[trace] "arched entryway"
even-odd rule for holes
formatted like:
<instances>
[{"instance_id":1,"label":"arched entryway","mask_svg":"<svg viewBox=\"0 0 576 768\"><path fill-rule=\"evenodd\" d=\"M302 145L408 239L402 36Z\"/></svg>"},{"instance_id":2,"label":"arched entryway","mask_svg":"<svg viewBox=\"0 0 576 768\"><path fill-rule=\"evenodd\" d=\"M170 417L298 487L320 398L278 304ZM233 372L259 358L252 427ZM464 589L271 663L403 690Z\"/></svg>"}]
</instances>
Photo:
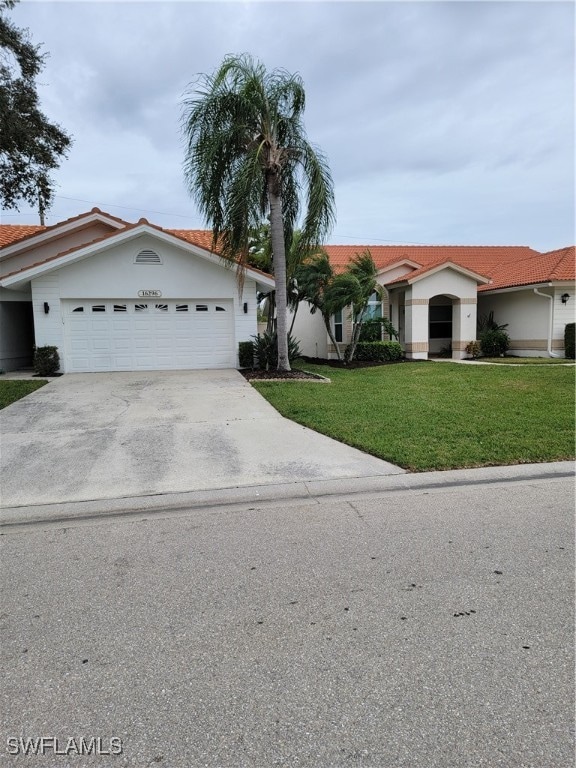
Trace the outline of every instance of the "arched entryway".
<instances>
[{"instance_id":1,"label":"arched entryway","mask_svg":"<svg viewBox=\"0 0 576 768\"><path fill-rule=\"evenodd\" d=\"M453 314L455 297L448 295L442 294L432 297L429 301L428 328L428 351L430 357L451 357L452 353L452 349L454 326L454 321Z\"/></svg>"}]
</instances>

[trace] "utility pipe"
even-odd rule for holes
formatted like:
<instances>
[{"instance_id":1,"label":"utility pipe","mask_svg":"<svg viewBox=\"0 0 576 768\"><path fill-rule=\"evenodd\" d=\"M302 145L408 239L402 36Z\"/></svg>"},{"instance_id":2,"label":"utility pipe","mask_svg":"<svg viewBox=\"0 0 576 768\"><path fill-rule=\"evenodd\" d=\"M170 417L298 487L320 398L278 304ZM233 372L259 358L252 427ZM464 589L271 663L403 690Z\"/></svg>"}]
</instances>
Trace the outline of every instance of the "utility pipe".
<instances>
[{"instance_id":1,"label":"utility pipe","mask_svg":"<svg viewBox=\"0 0 576 768\"><path fill-rule=\"evenodd\" d=\"M554 296L552 295L540 292L536 287L533 290L535 294L541 296L550 300L549 322L548 327L547 351L550 358L560 358L564 356L560 354L552 352L552 345L553 323L553 308Z\"/></svg>"}]
</instances>

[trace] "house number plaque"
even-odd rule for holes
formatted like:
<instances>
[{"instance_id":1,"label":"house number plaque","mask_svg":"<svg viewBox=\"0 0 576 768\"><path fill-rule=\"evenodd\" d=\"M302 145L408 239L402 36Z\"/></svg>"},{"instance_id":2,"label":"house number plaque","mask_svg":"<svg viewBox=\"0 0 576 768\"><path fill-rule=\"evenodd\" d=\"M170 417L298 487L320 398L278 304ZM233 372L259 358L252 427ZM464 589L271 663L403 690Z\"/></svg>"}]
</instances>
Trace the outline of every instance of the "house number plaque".
<instances>
[{"instance_id":1,"label":"house number plaque","mask_svg":"<svg viewBox=\"0 0 576 768\"><path fill-rule=\"evenodd\" d=\"M143 298L159 298L162 296L162 292L159 290L138 290L138 297Z\"/></svg>"}]
</instances>

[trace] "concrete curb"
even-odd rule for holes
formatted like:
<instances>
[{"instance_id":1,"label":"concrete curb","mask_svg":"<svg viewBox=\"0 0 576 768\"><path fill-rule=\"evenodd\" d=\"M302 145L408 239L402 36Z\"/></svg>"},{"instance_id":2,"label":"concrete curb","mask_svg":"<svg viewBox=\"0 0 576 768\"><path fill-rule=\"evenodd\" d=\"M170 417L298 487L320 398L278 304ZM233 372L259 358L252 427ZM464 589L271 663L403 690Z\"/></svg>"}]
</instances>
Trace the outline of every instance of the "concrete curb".
<instances>
[{"instance_id":1,"label":"concrete curb","mask_svg":"<svg viewBox=\"0 0 576 768\"><path fill-rule=\"evenodd\" d=\"M320 501L328 498L378 494L384 492L399 492L458 487L469 485L493 484L573 477L575 469L573 461L442 471L413 474L401 474L345 478L338 480L304 481L300 482L214 489L209 490L104 499L30 506L0 507L0 527L35 525L43 522L52 524L103 518L110 516L131 516L203 508L225 507L305 501Z\"/></svg>"}]
</instances>

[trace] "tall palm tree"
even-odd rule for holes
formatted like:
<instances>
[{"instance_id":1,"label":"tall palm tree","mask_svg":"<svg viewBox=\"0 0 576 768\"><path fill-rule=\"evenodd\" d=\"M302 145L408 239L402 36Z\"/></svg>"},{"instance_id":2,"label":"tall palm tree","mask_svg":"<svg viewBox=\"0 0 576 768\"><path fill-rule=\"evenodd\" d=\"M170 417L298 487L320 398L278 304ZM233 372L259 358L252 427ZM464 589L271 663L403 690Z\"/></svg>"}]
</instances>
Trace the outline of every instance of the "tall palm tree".
<instances>
[{"instance_id":1,"label":"tall palm tree","mask_svg":"<svg viewBox=\"0 0 576 768\"><path fill-rule=\"evenodd\" d=\"M191 88L183 106L183 126L186 139L185 174L192 196L209 223L225 257L236 261L241 283L247 257L250 232L269 215L276 287L278 350L278 370L289 370L287 335L286 254L305 199L301 244L303 248L320 243L328 233L334 221L334 192L327 161L323 154L308 142L302 120L305 103L305 91L300 76L279 68L267 73L265 66L247 54L227 56L213 75L202 75Z\"/></svg>"}]
</instances>

